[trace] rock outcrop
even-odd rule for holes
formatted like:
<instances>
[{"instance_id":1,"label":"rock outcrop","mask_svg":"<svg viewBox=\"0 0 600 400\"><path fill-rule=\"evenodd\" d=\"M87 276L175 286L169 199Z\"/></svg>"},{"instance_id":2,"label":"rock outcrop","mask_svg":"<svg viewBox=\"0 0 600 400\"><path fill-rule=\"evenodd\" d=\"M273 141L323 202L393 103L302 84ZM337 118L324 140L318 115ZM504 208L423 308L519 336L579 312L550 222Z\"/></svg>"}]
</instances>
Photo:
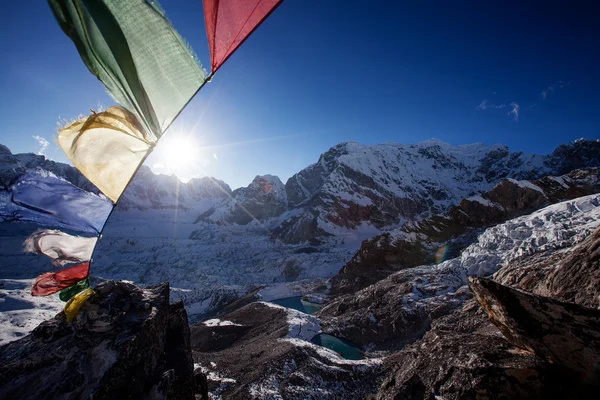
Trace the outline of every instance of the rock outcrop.
<instances>
[{"instance_id":1,"label":"rock outcrop","mask_svg":"<svg viewBox=\"0 0 600 400\"><path fill-rule=\"evenodd\" d=\"M550 206L526 216L522 216L487 229L479 235L476 242L465 248L459 257L436 264L403 269L353 294L344 295L336 297L316 314L321 318L323 330L334 335L374 349L397 349L418 338L427 331L432 321L460 306L469 295L467 284L467 276L489 276L517 264L530 269L541 260L581 253L578 249L590 248L586 237L594 237L600 223L600 195L592 195ZM591 262L588 275L593 275L594 266ZM597 294L597 288L589 287L590 291ZM562 290L566 290L566 286L561 286Z\"/></svg>"},{"instance_id":2,"label":"rock outcrop","mask_svg":"<svg viewBox=\"0 0 600 400\"><path fill-rule=\"evenodd\" d=\"M546 399L557 393L556 386L548 388L553 381L551 371L542 359L528 352L520 350L505 340L478 307L477 303L471 300L462 308L436 321L424 337L401 351L387 358L383 366L385 379L373 398L378 400L391 399L508 399Z\"/></svg>"},{"instance_id":3,"label":"rock outcrop","mask_svg":"<svg viewBox=\"0 0 600 400\"><path fill-rule=\"evenodd\" d=\"M387 357L382 367L382 384L372 399L555 399L595 399L600 388L600 369L597 364L600 354L600 310L541 296L502 285L490 279L469 277L470 290L464 289L464 297L454 309L442 316L429 315L431 323L424 336ZM579 245L545 256L544 267L527 280L537 282L540 287L546 287L543 281L550 281L556 292L585 304L594 303L599 293L598 286L589 286L587 281L599 267L590 265L600 234L599 228ZM516 264L524 267L537 264L540 254L526 256L503 267L495 276L507 276L503 270L511 271L514 286L519 286L518 278L526 278L527 274L515 275ZM418 289L437 287L437 282L427 282L432 276L420 272L422 283ZM556 280L552 275L567 272L573 273L572 279ZM576 278L577 272L574 265L583 265L581 281ZM476 298L468 300L472 292Z\"/></svg>"},{"instance_id":4,"label":"rock outcrop","mask_svg":"<svg viewBox=\"0 0 600 400\"><path fill-rule=\"evenodd\" d=\"M600 386L600 367L597 362L600 358L600 311L540 296L504 286L488 279L482 279L471 277L468 282L473 294L492 321L512 344L548 360L557 367L570 374L582 384Z\"/></svg>"},{"instance_id":5,"label":"rock outcrop","mask_svg":"<svg viewBox=\"0 0 600 400\"><path fill-rule=\"evenodd\" d=\"M136 399L140 398L157 399L195 399L195 380L191 355L187 314L181 303L169 305L169 285L165 283L143 289L124 282L105 281L95 288L96 294L89 299L72 323L67 323L63 312L59 313L56 317L41 324L29 335L0 348L0 398L43 399Z\"/></svg>"}]
</instances>

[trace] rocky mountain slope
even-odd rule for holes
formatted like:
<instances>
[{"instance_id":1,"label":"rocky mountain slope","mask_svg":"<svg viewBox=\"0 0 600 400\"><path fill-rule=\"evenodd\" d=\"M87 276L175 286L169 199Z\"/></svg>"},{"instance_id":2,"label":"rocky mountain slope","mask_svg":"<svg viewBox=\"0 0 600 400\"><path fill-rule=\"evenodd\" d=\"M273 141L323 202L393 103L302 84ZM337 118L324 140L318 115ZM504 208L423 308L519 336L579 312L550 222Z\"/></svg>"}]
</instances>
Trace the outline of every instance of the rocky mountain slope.
<instances>
[{"instance_id":1,"label":"rocky mountain slope","mask_svg":"<svg viewBox=\"0 0 600 400\"><path fill-rule=\"evenodd\" d=\"M316 319L300 312L263 302L254 302L224 316L220 319L213 319L191 327L192 347L196 366L208 375L209 390L214 397L233 399L266 399L275 398L296 399L361 398L377 388L375 384L381 362L379 359L361 360L347 360L330 350L309 342L319 332L320 326Z\"/></svg>"},{"instance_id":2,"label":"rocky mountain slope","mask_svg":"<svg viewBox=\"0 0 600 400\"><path fill-rule=\"evenodd\" d=\"M512 265L538 264L545 256L565 257L578 244L588 237L600 224L600 195L596 194L548 206L529 215L519 217L487 229L477 237L477 241L462 251L459 257L437 264L420 266L401 270L380 281L361 290L354 294L341 296L335 299L319 312L324 331L372 348L398 348L427 330L433 319L461 306L469 295L466 285L468 276L488 276L499 270L504 271ZM557 266L551 263L553 269Z\"/></svg>"},{"instance_id":3,"label":"rocky mountain slope","mask_svg":"<svg viewBox=\"0 0 600 400\"><path fill-rule=\"evenodd\" d=\"M174 197L164 195L154 204L143 191L135 195L146 204L115 213L93 273L102 278L116 276L148 284L167 279L182 285L173 290L174 297L188 299L189 310L202 313L229 304L217 317L193 326L188 348L181 307L165 307L165 288L142 291L125 284L103 283L72 327L59 317L40 326L33 334L0 348L0 356L7 366L0 375L0 393L27 395L23 390L38 390L40 386L20 384L17 375L28 382L41 379L53 389L80 394L111 394L113 390L149 393L148 398L185 398L209 391L210 398L285 398L353 399L432 398L456 399L491 398L593 398L597 394L600 371L588 361L600 358L600 345L597 341L599 292L597 282L600 239L600 195L594 194L598 183L598 170L586 168L561 176L532 181L506 180L447 209L448 214L405 225L396 236L403 238L419 233L426 249L450 242L456 246L441 263L432 263L431 252L425 252L423 266L417 260L359 290L332 298L320 296L327 304L312 316L257 300L288 293L291 286L283 284L293 279L301 294L315 287L316 281L298 279L330 276L340 259L351 256L351 247L273 242L267 228L310 208L308 199L291 211L294 200L273 177L258 177L249 189L230 194L257 208L263 200L289 208L279 217L266 216L262 224L239 224L215 208L206 218L218 217L211 222L194 223L200 208L171 207ZM322 332L361 346L365 359L349 360L311 341ZM559 151L571 164L596 162L583 151L574 162L570 152L583 142L577 142ZM453 228L465 224L476 233L458 242ZM18 264L1 267L16 277L26 272ZM185 346L167 351L170 332ZM0 247L18 247L18 240L7 234ZM341 237L354 229L328 226ZM8 232L22 224L1 224L0 233ZM71 386L55 384L63 374ZM38 261L22 256L23 266ZM25 280L11 279L10 285L25 284ZM1 294L23 291L12 286ZM235 303L231 302L249 291L251 295ZM183 203L194 201L191 189ZM3 302L16 304L16 298L5 297ZM55 305L45 301L39 305L51 309ZM36 393L41 399L56 392ZM139 361L148 368L131 366ZM391 266L399 260L387 257ZM193 357L195 376L189 365ZM23 318L15 311L10 318ZM49 353L53 359L37 357ZM145 346L148 340L159 346ZM75 362L65 364L65 356Z\"/></svg>"},{"instance_id":4,"label":"rocky mountain slope","mask_svg":"<svg viewBox=\"0 0 600 400\"><path fill-rule=\"evenodd\" d=\"M478 233L485 228L531 212L548 205L600 192L600 170L597 168L578 169L559 177L551 176L533 181L505 179L485 193L464 199L456 206L451 207L446 213L435 215L430 218L406 223L401 227L376 236L363 242L360 249L355 255L330 281L332 294L352 293L384 278L396 271L410 267L439 262L455 257L466 247L476 239Z\"/></svg>"}]
</instances>

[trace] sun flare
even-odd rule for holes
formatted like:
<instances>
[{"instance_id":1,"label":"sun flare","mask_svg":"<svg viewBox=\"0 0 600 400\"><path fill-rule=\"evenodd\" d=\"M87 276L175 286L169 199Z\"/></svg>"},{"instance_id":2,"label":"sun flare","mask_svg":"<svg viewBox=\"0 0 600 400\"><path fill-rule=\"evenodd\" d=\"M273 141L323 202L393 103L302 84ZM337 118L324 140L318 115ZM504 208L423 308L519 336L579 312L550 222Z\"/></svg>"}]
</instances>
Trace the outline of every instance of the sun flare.
<instances>
[{"instance_id":1,"label":"sun flare","mask_svg":"<svg viewBox=\"0 0 600 400\"><path fill-rule=\"evenodd\" d=\"M165 138L165 143L161 143L161 160L168 168L179 169L190 169L201 157L199 147L192 137L188 137L177 136L170 138Z\"/></svg>"}]
</instances>

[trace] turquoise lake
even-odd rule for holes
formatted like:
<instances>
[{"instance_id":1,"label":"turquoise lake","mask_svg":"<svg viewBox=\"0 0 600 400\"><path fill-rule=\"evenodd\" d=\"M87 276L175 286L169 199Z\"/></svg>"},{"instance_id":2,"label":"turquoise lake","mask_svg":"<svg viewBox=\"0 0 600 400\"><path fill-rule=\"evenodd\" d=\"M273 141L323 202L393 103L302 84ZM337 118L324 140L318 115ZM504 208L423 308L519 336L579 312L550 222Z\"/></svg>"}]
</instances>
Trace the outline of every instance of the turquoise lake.
<instances>
[{"instance_id":1,"label":"turquoise lake","mask_svg":"<svg viewBox=\"0 0 600 400\"><path fill-rule=\"evenodd\" d=\"M364 359L364 354L360 347L352 343L342 339L337 338L333 336L326 334L322 333L315 336L311 341L313 343L330 349L336 352L346 359L353 360L359 360Z\"/></svg>"},{"instance_id":2,"label":"turquoise lake","mask_svg":"<svg viewBox=\"0 0 600 400\"><path fill-rule=\"evenodd\" d=\"M328 334L321 333L315 336L311 341L313 343L325 347L334 351L341 355L343 358L351 360L357 360L364 359L364 354L360 347L357 345L342 339L337 338ZM293 309L308 314L313 314L321 308L321 305L304 301L300 296L278 299L270 302L284 307Z\"/></svg>"},{"instance_id":3,"label":"turquoise lake","mask_svg":"<svg viewBox=\"0 0 600 400\"><path fill-rule=\"evenodd\" d=\"M295 296L297 297L292 297L274 300L269 302L285 307L297 310L306 314L313 314L321 308L321 305L314 303L307 302L302 300L301 296Z\"/></svg>"}]
</instances>

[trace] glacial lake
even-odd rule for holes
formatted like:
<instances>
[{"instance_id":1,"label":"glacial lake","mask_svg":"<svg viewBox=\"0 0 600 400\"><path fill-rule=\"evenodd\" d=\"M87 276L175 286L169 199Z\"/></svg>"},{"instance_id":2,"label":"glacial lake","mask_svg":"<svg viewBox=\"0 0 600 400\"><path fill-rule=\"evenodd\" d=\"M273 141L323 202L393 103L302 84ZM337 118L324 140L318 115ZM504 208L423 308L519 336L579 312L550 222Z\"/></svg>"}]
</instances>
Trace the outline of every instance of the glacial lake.
<instances>
[{"instance_id":1,"label":"glacial lake","mask_svg":"<svg viewBox=\"0 0 600 400\"><path fill-rule=\"evenodd\" d=\"M357 345L348 341L341 339L335 337L327 334L322 333L315 336L311 341L313 343L325 347L334 351L341 355L344 358L350 360L359 360L364 359L364 354L360 347Z\"/></svg>"},{"instance_id":2,"label":"glacial lake","mask_svg":"<svg viewBox=\"0 0 600 400\"><path fill-rule=\"evenodd\" d=\"M364 359L364 354L359 346L346 340L340 339L325 333L322 333L315 336L311 341L314 344L322 346L332 350L336 352L346 359L353 360L357 360ZM308 314L312 314L319 310L322 306L318 304L304 301L300 296L278 299L270 302L284 307L293 309Z\"/></svg>"},{"instance_id":3,"label":"glacial lake","mask_svg":"<svg viewBox=\"0 0 600 400\"><path fill-rule=\"evenodd\" d=\"M296 296L294 297L284 298L270 301L271 303L279 305L288 308L294 309L298 311L302 312L306 314L313 314L321 308L321 305L314 303L309 302L302 300L302 296Z\"/></svg>"}]
</instances>

